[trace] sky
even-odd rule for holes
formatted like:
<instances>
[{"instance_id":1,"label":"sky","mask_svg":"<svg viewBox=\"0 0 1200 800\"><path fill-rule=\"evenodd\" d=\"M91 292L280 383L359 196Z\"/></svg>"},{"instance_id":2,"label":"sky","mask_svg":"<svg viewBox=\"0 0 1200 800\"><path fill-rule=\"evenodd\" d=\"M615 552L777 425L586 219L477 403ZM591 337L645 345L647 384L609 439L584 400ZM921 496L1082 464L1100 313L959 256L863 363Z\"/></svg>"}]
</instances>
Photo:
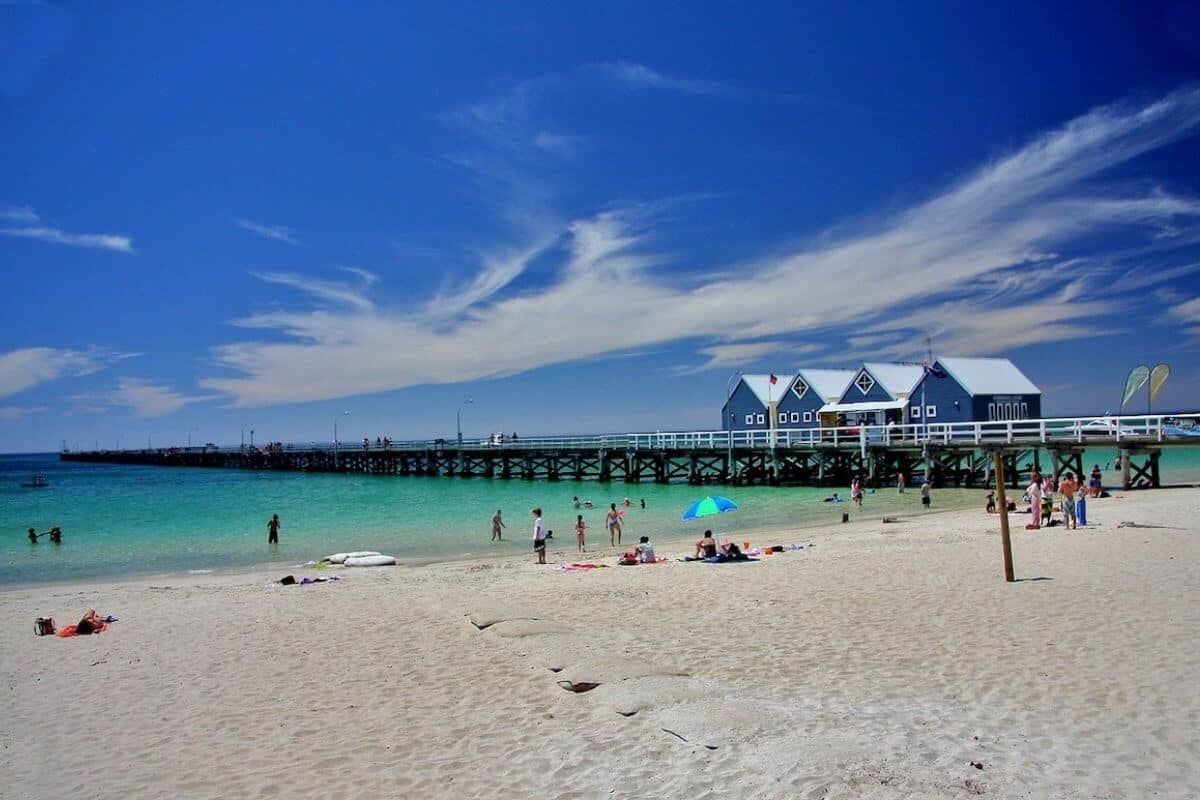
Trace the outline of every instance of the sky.
<instances>
[{"instance_id":1,"label":"sky","mask_svg":"<svg viewBox=\"0 0 1200 800\"><path fill-rule=\"evenodd\" d=\"M331 441L388 435L397 440L454 436L460 416L465 436L715 429L732 374L922 358L929 340L935 356L1008 356L1042 388L1048 416L1115 411L1130 367L1165 362L1173 368L1157 407L1200 410L1200 36L1200 2L1075 4L829 3L692 6L617 2L601 4L64 4L0 2L0 452L240 441Z\"/></svg>"}]
</instances>

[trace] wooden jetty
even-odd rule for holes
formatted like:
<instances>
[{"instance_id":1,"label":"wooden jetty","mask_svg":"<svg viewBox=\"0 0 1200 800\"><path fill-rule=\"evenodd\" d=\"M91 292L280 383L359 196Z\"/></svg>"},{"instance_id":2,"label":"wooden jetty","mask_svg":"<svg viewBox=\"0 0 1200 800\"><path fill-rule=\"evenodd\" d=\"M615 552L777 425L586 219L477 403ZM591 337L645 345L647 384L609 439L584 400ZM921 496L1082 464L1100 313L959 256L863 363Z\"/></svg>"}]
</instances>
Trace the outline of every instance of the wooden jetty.
<instances>
[{"instance_id":1,"label":"wooden jetty","mask_svg":"<svg viewBox=\"0 0 1200 800\"><path fill-rule=\"evenodd\" d=\"M771 485L845 485L857 475L869 486L894 485L901 473L911 485L928 479L933 486L993 486L993 453L1000 452L1008 485L1021 488L1034 468L1057 476L1068 471L1086 477L1088 462L1118 463L1124 488L1161 486L1159 459L1165 447L1200 446L1200 414L1188 415L1056 419L995 422L757 431L711 431L638 433L603 436L537 437L512 441L448 442L441 440L352 445L329 443L273 445L262 448L170 448L147 450L63 451L61 458L68 461L383 475L538 480L582 480L665 483Z\"/></svg>"}]
</instances>

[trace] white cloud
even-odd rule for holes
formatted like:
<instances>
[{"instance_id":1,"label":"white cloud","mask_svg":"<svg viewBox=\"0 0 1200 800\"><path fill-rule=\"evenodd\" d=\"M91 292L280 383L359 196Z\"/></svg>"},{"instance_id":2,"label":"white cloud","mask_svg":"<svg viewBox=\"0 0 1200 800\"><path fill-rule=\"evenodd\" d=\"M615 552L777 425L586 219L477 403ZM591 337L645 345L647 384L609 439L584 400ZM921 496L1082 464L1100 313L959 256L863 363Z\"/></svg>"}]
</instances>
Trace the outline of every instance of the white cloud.
<instances>
[{"instance_id":1,"label":"white cloud","mask_svg":"<svg viewBox=\"0 0 1200 800\"><path fill-rule=\"evenodd\" d=\"M733 95L739 93L736 88L722 82L700 79L666 75L639 63L619 61L595 65L603 72L610 77L628 86L639 89L651 89L699 95Z\"/></svg>"},{"instance_id":2,"label":"white cloud","mask_svg":"<svg viewBox=\"0 0 1200 800\"><path fill-rule=\"evenodd\" d=\"M19 207L7 206L9 207L0 207L0 220L11 222L30 224L35 224L39 222L39 217L29 206Z\"/></svg>"},{"instance_id":3,"label":"white cloud","mask_svg":"<svg viewBox=\"0 0 1200 800\"><path fill-rule=\"evenodd\" d=\"M235 225L262 237L286 243L295 246L300 246L301 242L295 237L291 229L281 226L268 225L236 217L233 221Z\"/></svg>"},{"instance_id":4,"label":"white cloud","mask_svg":"<svg viewBox=\"0 0 1200 800\"><path fill-rule=\"evenodd\" d=\"M30 207L0 207L0 219L15 225L0 228L0 235L21 238L26 238L50 243L128 253L135 253L131 237L115 234L73 234L42 224L37 214Z\"/></svg>"},{"instance_id":5,"label":"white cloud","mask_svg":"<svg viewBox=\"0 0 1200 800\"><path fill-rule=\"evenodd\" d=\"M344 282L323 280L293 273L276 272L266 273L252 273L259 279L272 284L287 286L311 295L317 299L361 310L369 310L375 307L364 291L378 280L376 276L364 270L354 267L341 269L359 277L359 285L354 285Z\"/></svg>"},{"instance_id":6,"label":"white cloud","mask_svg":"<svg viewBox=\"0 0 1200 800\"><path fill-rule=\"evenodd\" d=\"M79 377L94 373L116 362L138 355L118 353L99 349L79 350L42 347L29 347L0 354L0 397L9 396L41 384L64 377Z\"/></svg>"},{"instance_id":7,"label":"white cloud","mask_svg":"<svg viewBox=\"0 0 1200 800\"><path fill-rule=\"evenodd\" d=\"M735 367L751 363L769 355L780 353L786 350L789 356L807 350L812 350L812 347L791 345L782 341L764 341L760 342L708 346L700 349L700 354L707 356L707 360L697 365L692 366L682 365L673 370L676 374L685 375L706 371L711 369Z\"/></svg>"},{"instance_id":8,"label":"white cloud","mask_svg":"<svg viewBox=\"0 0 1200 800\"><path fill-rule=\"evenodd\" d=\"M273 334L272 341L243 341L216 350L217 361L237 374L210 378L201 384L228 394L237 405L260 405L324 399L431 383L447 383L515 374L543 366L690 339L752 348L764 339L816 332L848 331L847 335L893 334L902 340L935 327L941 352L981 352L1084 335L1109 328L1106 319L1118 297L1071 282L1047 298L1047 281L1062 287L1055 265L1082 272L1081 242L1119 229L1152 237L1162 221L1191 226L1198 211L1193 200L1157 190L1141 195L1098 189L1096 179L1104 170L1194 132L1200 124L1200 91L1186 89L1141 107L1101 107L985 166L925 201L849 233L827 232L810 244L744 263L716 265L707 273L671 277L669 255L653 252L654 208L612 209L557 229L567 245L554 274L537 287L497 294L528 261L520 253L558 254L538 249L543 235L531 236L525 250L506 247L484 262L475 290L465 291L453 317L436 326L428 325L430 308L382 309L367 301L349 304L329 295L330 308L269 311L238 322ZM879 338L877 349L889 350L887 339ZM1138 294L1120 298L1136 304Z\"/></svg>"},{"instance_id":9,"label":"white cloud","mask_svg":"<svg viewBox=\"0 0 1200 800\"><path fill-rule=\"evenodd\" d=\"M108 397L110 405L131 408L136 416L144 418L164 416L172 413L189 404L207 401L214 398L203 396L189 396L181 394L166 386L135 378L120 378L115 391Z\"/></svg>"}]
</instances>

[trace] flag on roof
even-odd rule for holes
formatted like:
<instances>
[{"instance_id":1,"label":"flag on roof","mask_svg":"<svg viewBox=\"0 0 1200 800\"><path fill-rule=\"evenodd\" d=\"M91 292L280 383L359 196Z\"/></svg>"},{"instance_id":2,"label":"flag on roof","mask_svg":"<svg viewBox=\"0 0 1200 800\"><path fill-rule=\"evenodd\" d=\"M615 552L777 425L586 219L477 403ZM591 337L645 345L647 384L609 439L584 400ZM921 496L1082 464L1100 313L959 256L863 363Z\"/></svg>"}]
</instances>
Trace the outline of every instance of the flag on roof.
<instances>
[{"instance_id":1,"label":"flag on roof","mask_svg":"<svg viewBox=\"0 0 1200 800\"><path fill-rule=\"evenodd\" d=\"M769 377L769 381L771 385L775 385L777 383L778 379L776 375L770 373Z\"/></svg>"},{"instance_id":2,"label":"flag on roof","mask_svg":"<svg viewBox=\"0 0 1200 800\"><path fill-rule=\"evenodd\" d=\"M931 375L936 378L943 378L948 377L946 373L935 361L933 364L924 364L924 371L926 375Z\"/></svg>"}]
</instances>

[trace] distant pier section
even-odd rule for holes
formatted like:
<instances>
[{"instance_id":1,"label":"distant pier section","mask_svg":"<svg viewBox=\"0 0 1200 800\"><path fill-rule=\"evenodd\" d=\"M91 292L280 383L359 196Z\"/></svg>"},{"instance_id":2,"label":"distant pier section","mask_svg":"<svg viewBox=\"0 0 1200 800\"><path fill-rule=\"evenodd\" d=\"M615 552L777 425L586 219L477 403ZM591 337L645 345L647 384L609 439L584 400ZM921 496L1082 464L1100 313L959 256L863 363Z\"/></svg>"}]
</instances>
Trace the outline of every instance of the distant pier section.
<instances>
[{"instance_id":1,"label":"distant pier section","mask_svg":"<svg viewBox=\"0 0 1200 800\"><path fill-rule=\"evenodd\" d=\"M592 436L538 437L457 442L442 440L349 444L343 443L273 444L263 447L200 447L135 450L62 451L64 461L188 467L556 481L563 480L752 485L844 485L858 475L870 486L894 485L902 474L911 486L928 479L933 486L994 486L993 453L1000 452L1006 484L1020 488L1035 467L1043 473L1087 475L1093 463L1116 465L1124 488L1161 486L1159 458L1166 447L1200 446L1199 414L1160 415L792 429L636 433Z\"/></svg>"}]
</instances>

